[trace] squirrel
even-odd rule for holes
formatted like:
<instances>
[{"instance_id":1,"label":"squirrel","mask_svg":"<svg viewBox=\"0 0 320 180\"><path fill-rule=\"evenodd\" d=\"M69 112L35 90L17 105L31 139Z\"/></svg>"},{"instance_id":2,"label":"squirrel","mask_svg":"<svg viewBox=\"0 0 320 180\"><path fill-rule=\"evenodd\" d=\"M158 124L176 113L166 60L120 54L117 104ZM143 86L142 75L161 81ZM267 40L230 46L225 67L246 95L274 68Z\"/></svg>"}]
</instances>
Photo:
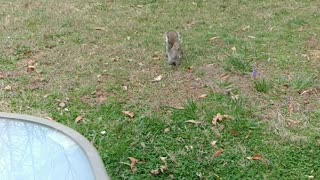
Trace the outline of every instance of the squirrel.
<instances>
[{"instance_id":1,"label":"squirrel","mask_svg":"<svg viewBox=\"0 0 320 180\"><path fill-rule=\"evenodd\" d=\"M180 33L178 32L167 32L165 33L166 43L166 55L168 59L168 63L169 65L178 66L182 63L181 62L183 52L181 48L181 42Z\"/></svg>"}]
</instances>

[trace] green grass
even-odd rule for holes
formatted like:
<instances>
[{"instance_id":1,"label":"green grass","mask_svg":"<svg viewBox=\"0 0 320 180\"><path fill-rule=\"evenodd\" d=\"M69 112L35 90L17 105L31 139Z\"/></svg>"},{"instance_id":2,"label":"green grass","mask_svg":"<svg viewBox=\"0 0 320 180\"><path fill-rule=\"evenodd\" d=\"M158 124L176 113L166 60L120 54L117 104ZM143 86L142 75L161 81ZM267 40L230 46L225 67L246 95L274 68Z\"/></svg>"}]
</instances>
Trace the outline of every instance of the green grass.
<instances>
[{"instance_id":1,"label":"green grass","mask_svg":"<svg viewBox=\"0 0 320 180\"><path fill-rule=\"evenodd\" d=\"M104 1L100 0L71 2L61 1L4 1L1 6L0 63L0 111L23 113L44 117L50 117L78 131L91 141L99 152L109 174L114 179L303 179L307 179L313 175L316 180L320 175L318 157L320 153L319 122L319 110L318 93L301 96L300 92L319 87L319 56L320 38L316 35L320 32L319 19L319 2L290 0L278 1L206 1L198 0L193 2L175 1L134 0L130 1ZM182 65L178 70L167 66L164 51L164 42L163 33L169 30L177 30L182 34L184 55ZM233 120L224 118L217 127L212 125L212 119L218 114L233 116ZM151 175L151 171L166 165L160 158L165 156L168 170L156 176ZM131 173L129 157L133 157L141 161L136 165L137 171ZM29 62L34 62L35 72L26 72ZM252 80L251 74L254 68L260 73L258 79ZM121 111L132 111L136 115L131 119L124 115ZM264 161L247 159L257 155L263 156ZM79 114L84 116L84 122L74 123ZM214 157L215 152L224 148L224 153L218 157ZM188 120L202 121L200 125L187 123ZM158 75L162 75L161 82L151 82ZM60 101L65 101L68 105L64 108L59 107ZM216 140L216 145L212 147L211 142ZM9 84L12 90L5 90ZM289 114L289 104L293 109ZM294 125L291 122L301 122Z\"/></svg>"},{"instance_id":2,"label":"green grass","mask_svg":"<svg viewBox=\"0 0 320 180\"><path fill-rule=\"evenodd\" d=\"M255 89L259 92L266 93L270 90L272 86L267 80L263 79L259 80L255 80L254 82L254 85Z\"/></svg>"}]
</instances>

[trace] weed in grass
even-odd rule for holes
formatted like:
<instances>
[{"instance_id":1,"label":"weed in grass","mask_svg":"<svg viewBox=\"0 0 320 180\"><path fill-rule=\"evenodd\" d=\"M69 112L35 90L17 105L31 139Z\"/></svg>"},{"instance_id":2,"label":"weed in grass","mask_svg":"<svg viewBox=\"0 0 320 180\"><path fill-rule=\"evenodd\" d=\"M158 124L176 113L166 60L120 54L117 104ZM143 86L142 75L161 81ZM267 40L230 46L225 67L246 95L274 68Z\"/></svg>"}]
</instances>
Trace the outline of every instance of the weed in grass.
<instances>
[{"instance_id":1,"label":"weed in grass","mask_svg":"<svg viewBox=\"0 0 320 180\"><path fill-rule=\"evenodd\" d=\"M259 92L266 93L270 90L272 86L270 82L264 79L257 79L259 80L254 80L254 85L255 89Z\"/></svg>"},{"instance_id":2,"label":"weed in grass","mask_svg":"<svg viewBox=\"0 0 320 180\"><path fill-rule=\"evenodd\" d=\"M307 89L315 86L316 84L316 78L315 76L311 74L312 75L308 74L304 74L306 75L302 75L293 80L292 85L293 83L293 87L299 92L302 92L303 90L307 90Z\"/></svg>"},{"instance_id":3,"label":"weed in grass","mask_svg":"<svg viewBox=\"0 0 320 180\"><path fill-rule=\"evenodd\" d=\"M252 71L252 64L251 62L245 54L240 54L238 53L228 56L224 69L230 72L241 72L239 73L244 74Z\"/></svg>"}]
</instances>

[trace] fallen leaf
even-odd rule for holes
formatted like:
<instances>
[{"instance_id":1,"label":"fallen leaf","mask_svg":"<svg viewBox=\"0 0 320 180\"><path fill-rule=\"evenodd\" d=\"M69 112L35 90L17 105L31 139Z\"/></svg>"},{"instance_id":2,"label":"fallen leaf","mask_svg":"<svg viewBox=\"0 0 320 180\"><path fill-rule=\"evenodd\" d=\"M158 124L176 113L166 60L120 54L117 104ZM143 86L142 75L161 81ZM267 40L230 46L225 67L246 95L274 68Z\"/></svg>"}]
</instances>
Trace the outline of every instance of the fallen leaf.
<instances>
[{"instance_id":1,"label":"fallen leaf","mask_svg":"<svg viewBox=\"0 0 320 180\"><path fill-rule=\"evenodd\" d=\"M181 106L177 106L175 107L171 107L178 110L184 110L185 108Z\"/></svg>"},{"instance_id":2,"label":"fallen leaf","mask_svg":"<svg viewBox=\"0 0 320 180\"><path fill-rule=\"evenodd\" d=\"M161 174L160 169L155 169L157 170L153 170L152 169L151 174L155 176L160 174L160 172Z\"/></svg>"},{"instance_id":3,"label":"fallen leaf","mask_svg":"<svg viewBox=\"0 0 320 180\"><path fill-rule=\"evenodd\" d=\"M187 26L186 24L187 28L191 28L198 23L195 21L189 21L188 23L187 21Z\"/></svg>"},{"instance_id":4,"label":"fallen leaf","mask_svg":"<svg viewBox=\"0 0 320 180\"><path fill-rule=\"evenodd\" d=\"M231 95L231 99L234 101L238 101L239 97L239 95Z\"/></svg>"},{"instance_id":5,"label":"fallen leaf","mask_svg":"<svg viewBox=\"0 0 320 180\"><path fill-rule=\"evenodd\" d=\"M201 99L206 98L208 95L207 94L203 94L198 97Z\"/></svg>"},{"instance_id":6,"label":"fallen leaf","mask_svg":"<svg viewBox=\"0 0 320 180\"><path fill-rule=\"evenodd\" d=\"M248 38L255 39L255 36L248 36Z\"/></svg>"},{"instance_id":7,"label":"fallen leaf","mask_svg":"<svg viewBox=\"0 0 320 180\"><path fill-rule=\"evenodd\" d=\"M0 79L4 79L4 75L0 72Z\"/></svg>"},{"instance_id":8,"label":"fallen leaf","mask_svg":"<svg viewBox=\"0 0 320 180\"><path fill-rule=\"evenodd\" d=\"M164 163L166 164L167 163L166 159L167 161L167 157L160 157L160 160Z\"/></svg>"},{"instance_id":9,"label":"fallen leaf","mask_svg":"<svg viewBox=\"0 0 320 180\"><path fill-rule=\"evenodd\" d=\"M140 144L142 148L145 148L146 146L144 142L141 142Z\"/></svg>"},{"instance_id":10,"label":"fallen leaf","mask_svg":"<svg viewBox=\"0 0 320 180\"><path fill-rule=\"evenodd\" d=\"M59 103L59 107L61 108L65 108L66 107L66 103L63 101Z\"/></svg>"},{"instance_id":11,"label":"fallen leaf","mask_svg":"<svg viewBox=\"0 0 320 180\"><path fill-rule=\"evenodd\" d=\"M168 170L168 166L166 165L161 166L159 169L153 170L151 172L151 174L155 176L160 174L163 173Z\"/></svg>"},{"instance_id":12,"label":"fallen leaf","mask_svg":"<svg viewBox=\"0 0 320 180\"><path fill-rule=\"evenodd\" d=\"M9 85L8 85L4 87L4 90L9 91L13 90L11 89L13 88Z\"/></svg>"},{"instance_id":13,"label":"fallen leaf","mask_svg":"<svg viewBox=\"0 0 320 180\"><path fill-rule=\"evenodd\" d=\"M231 49L234 53L236 51L236 47L232 47Z\"/></svg>"},{"instance_id":14,"label":"fallen leaf","mask_svg":"<svg viewBox=\"0 0 320 180\"><path fill-rule=\"evenodd\" d=\"M46 117L46 119L53 121L56 121L56 119L50 117Z\"/></svg>"},{"instance_id":15,"label":"fallen leaf","mask_svg":"<svg viewBox=\"0 0 320 180\"><path fill-rule=\"evenodd\" d=\"M216 36L211 38L210 37L209 41L212 41L216 39L220 38L220 36Z\"/></svg>"},{"instance_id":16,"label":"fallen leaf","mask_svg":"<svg viewBox=\"0 0 320 180\"><path fill-rule=\"evenodd\" d=\"M107 30L103 27L96 27L93 29L98 30Z\"/></svg>"},{"instance_id":17,"label":"fallen leaf","mask_svg":"<svg viewBox=\"0 0 320 180\"><path fill-rule=\"evenodd\" d=\"M187 123L198 125L205 123L201 121L190 120L184 121Z\"/></svg>"},{"instance_id":18,"label":"fallen leaf","mask_svg":"<svg viewBox=\"0 0 320 180\"><path fill-rule=\"evenodd\" d=\"M224 153L224 149L222 149L218 150L216 153L215 151L214 157L218 157L222 155Z\"/></svg>"},{"instance_id":19,"label":"fallen leaf","mask_svg":"<svg viewBox=\"0 0 320 180\"><path fill-rule=\"evenodd\" d=\"M301 121L297 120L296 121L290 120L289 119L288 126L290 127L298 125L302 124L301 123Z\"/></svg>"},{"instance_id":20,"label":"fallen leaf","mask_svg":"<svg viewBox=\"0 0 320 180\"><path fill-rule=\"evenodd\" d=\"M35 66L31 65L30 64L27 68L27 72L29 72L29 73L34 71L35 70Z\"/></svg>"},{"instance_id":21,"label":"fallen leaf","mask_svg":"<svg viewBox=\"0 0 320 180\"><path fill-rule=\"evenodd\" d=\"M130 111L123 111L121 112L131 118L135 117L134 116L134 113Z\"/></svg>"},{"instance_id":22,"label":"fallen leaf","mask_svg":"<svg viewBox=\"0 0 320 180\"><path fill-rule=\"evenodd\" d=\"M169 128L165 128L164 131L166 133L167 133L171 130Z\"/></svg>"},{"instance_id":23,"label":"fallen leaf","mask_svg":"<svg viewBox=\"0 0 320 180\"><path fill-rule=\"evenodd\" d=\"M153 82L157 82L161 81L162 77L162 75L160 75L158 76L151 81Z\"/></svg>"},{"instance_id":24,"label":"fallen leaf","mask_svg":"<svg viewBox=\"0 0 320 180\"><path fill-rule=\"evenodd\" d=\"M210 143L212 147L216 147L216 145L217 141L213 141Z\"/></svg>"},{"instance_id":25,"label":"fallen leaf","mask_svg":"<svg viewBox=\"0 0 320 180\"><path fill-rule=\"evenodd\" d=\"M250 27L250 25L249 25L242 27L242 31L247 31Z\"/></svg>"},{"instance_id":26,"label":"fallen leaf","mask_svg":"<svg viewBox=\"0 0 320 180\"><path fill-rule=\"evenodd\" d=\"M226 73L221 76L220 77L221 81L225 82L226 81L229 79L229 75Z\"/></svg>"},{"instance_id":27,"label":"fallen leaf","mask_svg":"<svg viewBox=\"0 0 320 180\"><path fill-rule=\"evenodd\" d=\"M140 161L132 157L129 157L130 161L131 161L130 168L131 168L131 172L134 172L132 173L136 172L136 168L135 165Z\"/></svg>"},{"instance_id":28,"label":"fallen leaf","mask_svg":"<svg viewBox=\"0 0 320 180\"><path fill-rule=\"evenodd\" d=\"M106 131L101 131L100 134L104 135L105 133L106 135Z\"/></svg>"},{"instance_id":29,"label":"fallen leaf","mask_svg":"<svg viewBox=\"0 0 320 180\"><path fill-rule=\"evenodd\" d=\"M262 163L267 163L266 159L262 156L260 155L256 155L252 157L247 157L248 160L258 160L264 162Z\"/></svg>"},{"instance_id":30,"label":"fallen leaf","mask_svg":"<svg viewBox=\"0 0 320 180\"><path fill-rule=\"evenodd\" d=\"M160 58L159 54L153 54L152 59L155 60L159 60Z\"/></svg>"},{"instance_id":31,"label":"fallen leaf","mask_svg":"<svg viewBox=\"0 0 320 180\"><path fill-rule=\"evenodd\" d=\"M233 116L227 115L223 115L223 118L230 120L234 120L235 118Z\"/></svg>"},{"instance_id":32,"label":"fallen leaf","mask_svg":"<svg viewBox=\"0 0 320 180\"><path fill-rule=\"evenodd\" d=\"M78 116L75 120L76 123L82 122L84 120L84 116Z\"/></svg>"},{"instance_id":33,"label":"fallen leaf","mask_svg":"<svg viewBox=\"0 0 320 180\"><path fill-rule=\"evenodd\" d=\"M310 56L307 54L302 54L303 57L307 59L307 61L310 61Z\"/></svg>"},{"instance_id":34,"label":"fallen leaf","mask_svg":"<svg viewBox=\"0 0 320 180\"><path fill-rule=\"evenodd\" d=\"M299 94L302 95L310 95L320 93L320 88L311 88L313 89L306 90Z\"/></svg>"},{"instance_id":35,"label":"fallen leaf","mask_svg":"<svg viewBox=\"0 0 320 180\"><path fill-rule=\"evenodd\" d=\"M218 121L222 121L223 117L219 112L216 116L216 117L213 118L212 123L215 127L216 126Z\"/></svg>"},{"instance_id":36,"label":"fallen leaf","mask_svg":"<svg viewBox=\"0 0 320 180\"><path fill-rule=\"evenodd\" d=\"M33 66L37 63L35 62L37 61L29 59L27 62L27 63L29 66Z\"/></svg>"},{"instance_id":37,"label":"fallen leaf","mask_svg":"<svg viewBox=\"0 0 320 180\"><path fill-rule=\"evenodd\" d=\"M123 90L126 91L128 90L128 87L127 86L123 86Z\"/></svg>"},{"instance_id":38,"label":"fallen leaf","mask_svg":"<svg viewBox=\"0 0 320 180\"><path fill-rule=\"evenodd\" d=\"M231 128L230 132L234 137L238 137L240 134L240 133L232 129Z\"/></svg>"}]
</instances>

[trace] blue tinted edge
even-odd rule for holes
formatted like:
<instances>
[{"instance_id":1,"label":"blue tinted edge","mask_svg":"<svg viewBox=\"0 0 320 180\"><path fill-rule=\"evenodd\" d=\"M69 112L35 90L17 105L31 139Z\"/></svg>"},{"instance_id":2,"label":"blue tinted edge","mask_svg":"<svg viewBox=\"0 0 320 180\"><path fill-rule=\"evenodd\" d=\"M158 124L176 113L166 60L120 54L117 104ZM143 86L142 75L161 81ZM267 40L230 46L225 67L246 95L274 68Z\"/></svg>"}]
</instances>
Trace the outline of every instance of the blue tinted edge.
<instances>
[{"instance_id":1,"label":"blue tinted edge","mask_svg":"<svg viewBox=\"0 0 320 180\"><path fill-rule=\"evenodd\" d=\"M37 117L23 114L19 114L11 113L0 112L0 118L4 118L16 120L21 120L27 122L35 123L49 127L57 130L61 132L77 143L84 151L88 158L96 179L99 180L108 180L110 179L105 169L105 167L100 156L99 155L96 149L86 138L76 131L70 128L59 123L42 118Z\"/></svg>"}]
</instances>

